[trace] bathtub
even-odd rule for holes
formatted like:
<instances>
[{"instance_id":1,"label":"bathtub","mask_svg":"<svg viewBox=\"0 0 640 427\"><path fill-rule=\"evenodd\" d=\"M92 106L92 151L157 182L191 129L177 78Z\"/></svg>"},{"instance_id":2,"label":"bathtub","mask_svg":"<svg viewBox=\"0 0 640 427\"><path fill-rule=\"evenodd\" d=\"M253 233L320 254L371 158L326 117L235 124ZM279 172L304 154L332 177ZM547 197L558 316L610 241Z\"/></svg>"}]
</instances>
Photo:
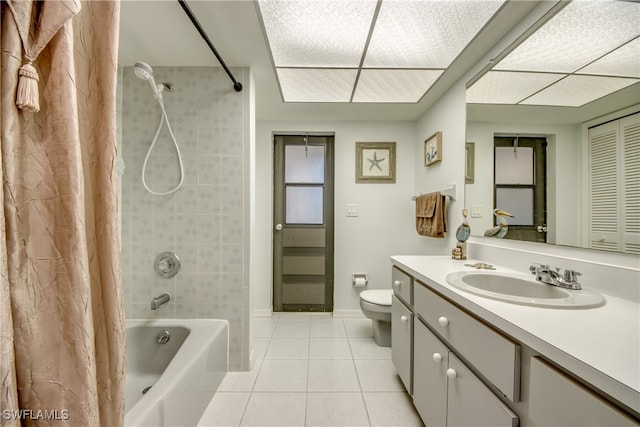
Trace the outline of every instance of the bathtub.
<instances>
[{"instance_id":1,"label":"bathtub","mask_svg":"<svg viewBox=\"0 0 640 427\"><path fill-rule=\"evenodd\" d=\"M189 319L170 319L168 320L127 320L126 329L126 382L125 427L150 426L156 427L187 426L195 426L226 374L228 366L228 354L229 326L227 320ZM160 331L169 331L170 339L162 344L157 342L156 337Z\"/></svg>"}]
</instances>

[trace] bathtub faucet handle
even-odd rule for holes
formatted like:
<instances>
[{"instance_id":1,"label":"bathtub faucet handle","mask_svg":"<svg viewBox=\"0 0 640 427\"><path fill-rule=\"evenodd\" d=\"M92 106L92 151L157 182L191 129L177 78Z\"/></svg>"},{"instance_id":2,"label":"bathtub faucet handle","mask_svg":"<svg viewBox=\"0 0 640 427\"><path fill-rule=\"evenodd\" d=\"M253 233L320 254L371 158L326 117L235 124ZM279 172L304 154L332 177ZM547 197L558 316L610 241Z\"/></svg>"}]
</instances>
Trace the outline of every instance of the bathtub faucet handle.
<instances>
[{"instance_id":1,"label":"bathtub faucet handle","mask_svg":"<svg viewBox=\"0 0 640 427\"><path fill-rule=\"evenodd\" d=\"M157 310L160 306L169 302L171 298L170 295L165 293L157 297L153 297L151 303L151 310Z\"/></svg>"}]
</instances>

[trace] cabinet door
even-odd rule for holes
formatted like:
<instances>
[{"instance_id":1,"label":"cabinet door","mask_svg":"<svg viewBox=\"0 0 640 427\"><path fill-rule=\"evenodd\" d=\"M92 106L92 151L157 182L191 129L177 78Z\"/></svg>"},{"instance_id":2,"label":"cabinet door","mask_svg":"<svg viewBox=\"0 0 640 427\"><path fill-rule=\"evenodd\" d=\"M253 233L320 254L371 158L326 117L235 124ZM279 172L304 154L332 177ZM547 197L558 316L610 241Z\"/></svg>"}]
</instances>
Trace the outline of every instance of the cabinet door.
<instances>
[{"instance_id":1,"label":"cabinet door","mask_svg":"<svg viewBox=\"0 0 640 427\"><path fill-rule=\"evenodd\" d=\"M394 295L392 299L392 333L391 337L392 343L392 360L401 379L404 384L407 391L411 394L412 392L412 333L413 315L409 309Z\"/></svg>"},{"instance_id":2,"label":"cabinet door","mask_svg":"<svg viewBox=\"0 0 640 427\"><path fill-rule=\"evenodd\" d=\"M414 322L414 373L413 396L414 405L426 425L430 427L440 427L446 425L447 409L447 378L446 374L448 359L448 348L436 338L426 326L416 318Z\"/></svg>"},{"instance_id":3,"label":"cabinet door","mask_svg":"<svg viewBox=\"0 0 640 427\"><path fill-rule=\"evenodd\" d=\"M483 384L454 354L449 353L449 367L447 371L448 383L448 396L447 423L448 427L465 427L472 426L479 427L483 426L490 427L518 427L519 418Z\"/></svg>"},{"instance_id":4,"label":"cabinet door","mask_svg":"<svg viewBox=\"0 0 640 427\"><path fill-rule=\"evenodd\" d=\"M549 425L574 426L596 426L619 427L638 426L638 424L592 392L568 377L538 357L534 357L531 361L531 377L529 390L530 398L530 419L540 426Z\"/></svg>"},{"instance_id":5,"label":"cabinet door","mask_svg":"<svg viewBox=\"0 0 640 427\"><path fill-rule=\"evenodd\" d=\"M478 370L511 401L515 402L519 400L520 384L520 350L519 345L466 312L435 292L426 285L416 280L414 284L414 312L420 317L458 354L463 355L467 362Z\"/></svg>"}]
</instances>

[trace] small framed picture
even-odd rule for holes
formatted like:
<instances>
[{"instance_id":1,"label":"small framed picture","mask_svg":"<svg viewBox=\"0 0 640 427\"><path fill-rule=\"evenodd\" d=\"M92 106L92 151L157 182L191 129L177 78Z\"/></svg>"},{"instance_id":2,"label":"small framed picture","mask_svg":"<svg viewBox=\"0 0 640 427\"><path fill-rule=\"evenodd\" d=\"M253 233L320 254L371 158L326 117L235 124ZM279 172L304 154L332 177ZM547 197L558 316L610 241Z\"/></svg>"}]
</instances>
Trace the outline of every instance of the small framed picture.
<instances>
[{"instance_id":1,"label":"small framed picture","mask_svg":"<svg viewBox=\"0 0 640 427\"><path fill-rule=\"evenodd\" d=\"M356 142L356 183L395 183L396 179L395 164L396 142Z\"/></svg>"},{"instance_id":2,"label":"small framed picture","mask_svg":"<svg viewBox=\"0 0 640 427\"><path fill-rule=\"evenodd\" d=\"M475 168L475 143L471 142L467 142L465 146L465 184L474 184Z\"/></svg>"},{"instance_id":3,"label":"small framed picture","mask_svg":"<svg viewBox=\"0 0 640 427\"><path fill-rule=\"evenodd\" d=\"M442 132L439 131L435 133L424 142L424 162L425 166L429 166L442 160Z\"/></svg>"}]
</instances>

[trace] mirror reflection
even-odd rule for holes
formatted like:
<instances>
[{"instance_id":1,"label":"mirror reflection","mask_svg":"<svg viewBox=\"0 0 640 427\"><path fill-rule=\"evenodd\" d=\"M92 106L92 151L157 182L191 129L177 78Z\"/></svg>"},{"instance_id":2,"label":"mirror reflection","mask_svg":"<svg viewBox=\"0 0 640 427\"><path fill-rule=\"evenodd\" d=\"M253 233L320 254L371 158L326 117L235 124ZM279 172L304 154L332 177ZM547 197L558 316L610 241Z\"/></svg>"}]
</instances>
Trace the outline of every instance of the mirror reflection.
<instances>
[{"instance_id":1,"label":"mirror reflection","mask_svg":"<svg viewBox=\"0 0 640 427\"><path fill-rule=\"evenodd\" d=\"M526 58L521 48L526 42L505 53L492 70L486 71L489 80L476 77L467 91L467 98L465 204L472 235L538 242L640 254L640 174L632 171L640 168L640 52L626 58L635 64L631 70L629 64L610 61L606 74L625 80L626 87L579 106L562 106L562 95L554 97L560 101L546 105L533 105L532 96L516 105L502 104L503 95L491 93L510 86L503 81L493 85L501 72L508 77L505 68L509 57ZM580 69L563 71L568 75L560 76L560 70L553 71L561 81L604 76L582 75ZM634 33L620 35L623 46L640 42L637 26ZM541 27L547 40L552 41L553 18ZM536 41L536 48L552 51L558 47L552 44L540 47ZM594 58L593 51L585 50L585 57ZM518 70L524 74L536 74L525 70ZM587 86L582 91L594 92ZM635 137L624 136L635 132ZM596 126L606 122L606 126Z\"/></svg>"}]
</instances>

